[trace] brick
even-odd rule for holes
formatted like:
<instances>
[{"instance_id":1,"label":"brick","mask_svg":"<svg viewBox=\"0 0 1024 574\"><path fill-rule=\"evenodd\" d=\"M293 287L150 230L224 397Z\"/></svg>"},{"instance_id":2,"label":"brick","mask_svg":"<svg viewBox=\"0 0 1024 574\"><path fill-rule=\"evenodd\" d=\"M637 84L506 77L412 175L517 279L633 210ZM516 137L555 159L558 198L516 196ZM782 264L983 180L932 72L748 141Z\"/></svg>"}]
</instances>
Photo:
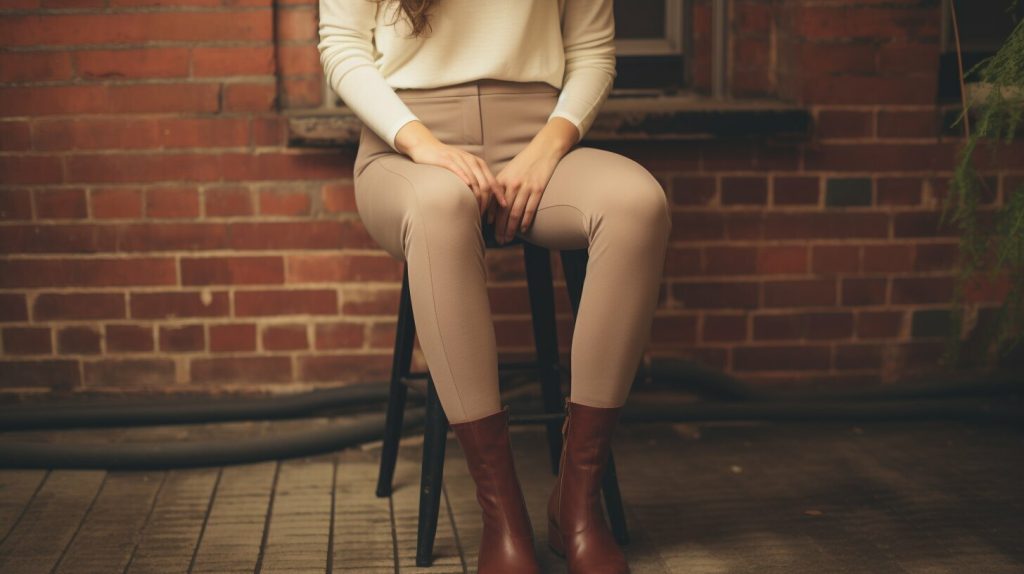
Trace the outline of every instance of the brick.
<instances>
[{"instance_id":1,"label":"brick","mask_svg":"<svg viewBox=\"0 0 1024 574\"><path fill-rule=\"evenodd\" d=\"M723 246L721 247L709 247L705 248L706 273L712 275L751 274L756 273L757 261L757 250L753 247L739 247Z\"/></svg>"},{"instance_id":2,"label":"brick","mask_svg":"<svg viewBox=\"0 0 1024 574\"><path fill-rule=\"evenodd\" d=\"M315 345L318 350L343 349L352 349L362 347L365 337L365 325L361 323L345 322L327 323L317 324L315 330Z\"/></svg>"},{"instance_id":3,"label":"brick","mask_svg":"<svg viewBox=\"0 0 1024 574\"><path fill-rule=\"evenodd\" d=\"M714 177L694 176L676 176L671 179L671 197L672 203L680 205L712 205L716 195L716 183Z\"/></svg>"},{"instance_id":4,"label":"brick","mask_svg":"<svg viewBox=\"0 0 1024 574\"><path fill-rule=\"evenodd\" d=\"M98 387L111 386L116 387L161 386L173 384L176 378L174 361L169 359L103 359L84 363L84 382L87 387Z\"/></svg>"},{"instance_id":5,"label":"brick","mask_svg":"<svg viewBox=\"0 0 1024 574\"><path fill-rule=\"evenodd\" d=\"M6 221L23 220L28 220L32 218L31 194L28 190L10 189L4 189L0 191L0 220Z\"/></svg>"},{"instance_id":6,"label":"brick","mask_svg":"<svg viewBox=\"0 0 1024 574\"><path fill-rule=\"evenodd\" d=\"M153 332L153 328L149 326L139 325L107 324L105 328L105 339L108 352L149 352L155 348Z\"/></svg>"},{"instance_id":7,"label":"brick","mask_svg":"<svg viewBox=\"0 0 1024 574\"><path fill-rule=\"evenodd\" d=\"M267 75L272 75L274 71L274 48L271 44L255 46L239 46L221 47L199 46L192 49L192 72L195 77L214 76Z\"/></svg>"},{"instance_id":8,"label":"brick","mask_svg":"<svg viewBox=\"0 0 1024 574\"><path fill-rule=\"evenodd\" d=\"M721 239L725 237L725 221L722 213L690 213L677 211L672 213L672 228L670 233L672 241L706 240L715 239Z\"/></svg>"},{"instance_id":9,"label":"brick","mask_svg":"<svg viewBox=\"0 0 1024 574\"><path fill-rule=\"evenodd\" d=\"M721 205L764 205L767 201L767 180L762 177L722 177Z\"/></svg>"},{"instance_id":10,"label":"brick","mask_svg":"<svg viewBox=\"0 0 1024 574\"><path fill-rule=\"evenodd\" d=\"M343 288L341 314L345 316L362 315L396 315L400 296L400 289L376 288Z\"/></svg>"},{"instance_id":11,"label":"brick","mask_svg":"<svg viewBox=\"0 0 1024 574\"><path fill-rule=\"evenodd\" d=\"M878 345L862 344L851 344L847 345L837 345L835 357L835 369L851 370L880 369L882 366L882 347Z\"/></svg>"},{"instance_id":12,"label":"brick","mask_svg":"<svg viewBox=\"0 0 1024 574\"><path fill-rule=\"evenodd\" d=\"M99 354L101 350L101 335L98 329L92 327L78 326L76 327L68 327L60 329L57 334L57 346L59 354Z\"/></svg>"},{"instance_id":13,"label":"brick","mask_svg":"<svg viewBox=\"0 0 1024 574\"><path fill-rule=\"evenodd\" d=\"M125 252L174 251L192 251L222 249L227 248L227 228L222 224L148 223L146 224L131 224L118 227L118 250Z\"/></svg>"},{"instance_id":14,"label":"brick","mask_svg":"<svg viewBox=\"0 0 1024 574\"><path fill-rule=\"evenodd\" d=\"M227 316L229 312L229 298L227 293L222 291L176 291L174 292L136 292L130 294L131 317L139 319L162 319L204 317L218 317Z\"/></svg>"},{"instance_id":15,"label":"brick","mask_svg":"<svg viewBox=\"0 0 1024 574\"><path fill-rule=\"evenodd\" d=\"M71 46L85 44L134 44L163 41L177 42L198 41L271 41L273 20L266 9L247 11L232 10L211 12L147 12L47 14L18 15L6 18L0 25L0 34L9 46L33 46L49 34L55 37L47 43L59 46Z\"/></svg>"},{"instance_id":16,"label":"brick","mask_svg":"<svg viewBox=\"0 0 1024 574\"><path fill-rule=\"evenodd\" d=\"M323 255L310 254L312 255L292 255L287 257L286 264L287 283L328 283L362 281L400 281L402 276L402 263L388 255L361 255L357 254Z\"/></svg>"},{"instance_id":17,"label":"brick","mask_svg":"<svg viewBox=\"0 0 1024 574\"><path fill-rule=\"evenodd\" d=\"M826 189L825 206L830 207L870 206L872 202L872 187L870 178L829 178L826 183Z\"/></svg>"},{"instance_id":18,"label":"brick","mask_svg":"<svg viewBox=\"0 0 1024 574\"><path fill-rule=\"evenodd\" d=\"M846 312L822 312L820 313L774 314L764 314L755 316L753 322L753 336L755 340L802 340L846 339L851 337L853 333L853 314Z\"/></svg>"},{"instance_id":19,"label":"brick","mask_svg":"<svg viewBox=\"0 0 1024 574\"><path fill-rule=\"evenodd\" d=\"M826 143L812 148L808 148L805 155L805 169L853 172L928 171L941 171L951 169L955 156L956 150L951 143L890 143L850 144Z\"/></svg>"},{"instance_id":20,"label":"brick","mask_svg":"<svg viewBox=\"0 0 1024 574\"><path fill-rule=\"evenodd\" d=\"M68 390L78 387L81 379L78 362L73 360L40 360L24 361L2 360L0 364L0 387L9 388L19 387L58 390Z\"/></svg>"},{"instance_id":21,"label":"brick","mask_svg":"<svg viewBox=\"0 0 1024 574\"><path fill-rule=\"evenodd\" d=\"M256 324L227 324L213 325L209 326L210 348L211 352L240 352L256 350Z\"/></svg>"},{"instance_id":22,"label":"brick","mask_svg":"<svg viewBox=\"0 0 1024 574\"><path fill-rule=\"evenodd\" d=\"M151 47L153 48L110 50L81 50L73 53L76 68L83 79L92 80L158 78L184 78L189 76L189 49L184 47Z\"/></svg>"},{"instance_id":23,"label":"brick","mask_svg":"<svg viewBox=\"0 0 1024 574\"><path fill-rule=\"evenodd\" d=\"M880 138L935 138L939 136L942 119L936 109L922 111L884 110L879 111L878 122L878 133Z\"/></svg>"},{"instance_id":24,"label":"brick","mask_svg":"<svg viewBox=\"0 0 1024 574\"><path fill-rule=\"evenodd\" d=\"M227 112L238 112L242 111L255 112L272 112L278 99L278 93L274 83L269 81L261 83L235 83L225 84L223 90L223 109ZM285 80L281 82L287 95L288 85L298 82L314 86L314 80ZM322 97L319 92L314 92L318 103Z\"/></svg>"},{"instance_id":25,"label":"brick","mask_svg":"<svg viewBox=\"0 0 1024 574\"><path fill-rule=\"evenodd\" d=\"M680 302L684 308L754 308L758 306L758 284L753 282L731 282L683 283L673 285L673 297Z\"/></svg>"},{"instance_id":26,"label":"brick","mask_svg":"<svg viewBox=\"0 0 1024 574\"><path fill-rule=\"evenodd\" d=\"M321 190L321 204L325 212L333 214L342 213L357 213L354 192L354 187L349 184L325 184Z\"/></svg>"},{"instance_id":27,"label":"brick","mask_svg":"<svg viewBox=\"0 0 1024 574\"><path fill-rule=\"evenodd\" d=\"M855 43L808 43L798 44L796 58L802 74L806 77L817 77L841 74L855 74L859 75L872 74L876 73L877 45L863 42Z\"/></svg>"},{"instance_id":28,"label":"brick","mask_svg":"<svg viewBox=\"0 0 1024 574\"><path fill-rule=\"evenodd\" d=\"M96 189L91 191L90 198L93 217L97 219L126 219L141 218L143 209L143 201L142 194L139 190L117 189Z\"/></svg>"},{"instance_id":29,"label":"brick","mask_svg":"<svg viewBox=\"0 0 1024 574\"><path fill-rule=\"evenodd\" d=\"M819 275L827 275L843 273L853 273L860 270L860 248L855 245L817 245L812 248L812 271Z\"/></svg>"},{"instance_id":30,"label":"brick","mask_svg":"<svg viewBox=\"0 0 1024 574\"><path fill-rule=\"evenodd\" d=\"M666 275L672 277L681 277L702 273L702 250L697 248L681 248L669 246L666 258L665 271Z\"/></svg>"},{"instance_id":31,"label":"brick","mask_svg":"<svg viewBox=\"0 0 1024 574\"><path fill-rule=\"evenodd\" d=\"M877 191L877 202L879 206L900 206L917 205L921 203L922 183L921 178L905 177L890 177L886 178L879 178L876 183Z\"/></svg>"},{"instance_id":32,"label":"brick","mask_svg":"<svg viewBox=\"0 0 1024 574\"><path fill-rule=\"evenodd\" d=\"M0 184L8 185L17 184L57 184L63 182L62 169L60 158L47 156L36 156L20 154L16 156L0 156ZM5 111L4 106L6 99L4 95L5 89L0 87L0 112Z\"/></svg>"},{"instance_id":33,"label":"brick","mask_svg":"<svg viewBox=\"0 0 1024 574\"><path fill-rule=\"evenodd\" d=\"M5 151L25 151L31 148L31 131L29 121L13 120L2 120L0 123L0 150ZM0 62L0 74L3 74L3 66ZM0 212L3 212L2 200L0 200ZM0 192L0 198L2 198L2 192ZM0 55L1 60L4 55Z\"/></svg>"},{"instance_id":34,"label":"brick","mask_svg":"<svg viewBox=\"0 0 1024 574\"><path fill-rule=\"evenodd\" d=\"M840 6L809 6L798 9L795 14L793 33L807 40L832 39L852 40L856 38L889 40L920 39L937 39L940 31L940 18L938 13L931 9L860 6L854 7L844 5Z\"/></svg>"},{"instance_id":35,"label":"brick","mask_svg":"<svg viewBox=\"0 0 1024 574\"><path fill-rule=\"evenodd\" d=\"M304 381L319 382L355 381L377 378L386 378L390 371L391 355L389 353L378 355L321 355L302 357L298 360L300 379Z\"/></svg>"},{"instance_id":36,"label":"brick","mask_svg":"<svg viewBox=\"0 0 1024 574\"><path fill-rule=\"evenodd\" d=\"M237 357L199 358L191 360L191 374L193 382L203 383L220 382L236 383L287 382L292 380L291 358L285 356L241 356Z\"/></svg>"},{"instance_id":37,"label":"brick","mask_svg":"<svg viewBox=\"0 0 1024 574\"><path fill-rule=\"evenodd\" d=\"M789 177L775 176L773 186L773 205L818 205L820 192L820 182L818 177Z\"/></svg>"},{"instance_id":38,"label":"brick","mask_svg":"<svg viewBox=\"0 0 1024 574\"><path fill-rule=\"evenodd\" d=\"M6 52L0 54L0 82L7 83L20 83L50 81L66 81L72 79L73 71L69 54L65 52Z\"/></svg>"},{"instance_id":39,"label":"brick","mask_svg":"<svg viewBox=\"0 0 1024 574\"><path fill-rule=\"evenodd\" d=\"M205 335L203 326L198 324L191 325L169 326L161 326L159 330L159 342L160 350L166 352L181 352L202 351L205 347Z\"/></svg>"},{"instance_id":40,"label":"brick","mask_svg":"<svg viewBox=\"0 0 1024 574\"><path fill-rule=\"evenodd\" d=\"M62 189L60 190L40 190L35 193L36 207L36 216L40 219L79 219L87 217L87 209L85 193L83 189Z\"/></svg>"},{"instance_id":41,"label":"brick","mask_svg":"<svg viewBox=\"0 0 1024 574\"><path fill-rule=\"evenodd\" d=\"M738 371L772 371L824 370L829 368L830 360L830 353L827 346L799 345L801 346L774 346L736 347L733 351L733 368Z\"/></svg>"},{"instance_id":42,"label":"brick","mask_svg":"<svg viewBox=\"0 0 1024 574\"><path fill-rule=\"evenodd\" d=\"M14 322L27 321L28 317L27 303L24 294L8 293L0 293L0 322Z\"/></svg>"},{"instance_id":43,"label":"brick","mask_svg":"<svg viewBox=\"0 0 1024 574\"><path fill-rule=\"evenodd\" d=\"M78 320L117 319L125 317L125 298L123 293L42 293L35 298L32 315L35 321L58 320Z\"/></svg>"},{"instance_id":44,"label":"brick","mask_svg":"<svg viewBox=\"0 0 1024 574\"><path fill-rule=\"evenodd\" d=\"M959 256L959 244L949 243L921 243L916 246L913 260L912 269L915 271L930 271L949 270L955 268L956 263Z\"/></svg>"},{"instance_id":45,"label":"brick","mask_svg":"<svg viewBox=\"0 0 1024 574\"><path fill-rule=\"evenodd\" d=\"M836 281L829 279L810 279L803 280L765 281L764 286L764 307L770 307L833 306L836 302Z\"/></svg>"},{"instance_id":46,"label":"brick","mask_svg":"<svg viewBox=\"0 0 1024 574\"><path fill-rule=\"evenodd\" d=\"M232 223L231 228L230 246L235 249L338 249L342 246L350 246L348 239L349 233L344 223L337 221L318 221L314 222L272 222L250 223Z\"/></svg>"},{"instance_id":47,"label":"brick","mask_svg":"<svg viewBox=\"0 0 1024 574\"><path fill-rule=\"evenodd\" d=\"M225 257L181 258L181 280L183 285L229 285L252 284L280 284L284 282L284 264L281 257Z\"/></svg>"},{"instance_id":48,"label":"brick","mask_svg":"<svg viewBox=\"0 0 1024 574\"><path fill-rule=\"evenodd\" d=\"M97 259L21 259L0 261L0 287L70 287L74 286L89 287L118 286L144 286L167 285L176 283L176 272L173 258L135 258Z\"/></svg>"},{"instance_id":49,"label":"brick","mask_svg":"<svg viewBox=\"0 0 1024 574\"><path fill-rule=\"evenodd\" d=\"M683 344L689 345L695 343L697 339L697 318L692 315L658 315L653 318L651 338L653 347L672 346ZM532 333L528 320L523 326L524 339L532 343ZM516 346L515 342L507 346Z\"/></svg>"},{"instance_id":50,"label":"brick","mask_svg":"<svg viewBox=\"0 0 1024 574\"><path fill-rule=\"evenodd\" d=\"M296 290L263 291L236 291L234 295L235 307L235 314L240 317L251 316L308 315L329 315L338 313L337 293L333 290Z\"/></svg>"},{"instance_id":51,"label":"brick","mask_svg":"<svg viewBox=\"0 0 1024 574\"><path fill-rule=\"evenodd\" d=\"M911 304L944 303L952 301L954 282L952 277L914 277L894 278L892 289L892 304Z\"/></svg>"},{"instance_id":52,"label":"brick","mask_svg":"<svg viewBox=\"0 0 1024 574\"><path fill-rule=\"evenodd\" d=\"M146 216L153 218L196 218L199 214L199 199L197 190L184 188L180 189L154 189L146 191Z\"/></svg>"},{"instance_id":53,"label":"brick","mask_svg":"<svg viewBox=\"0 0 1024 574\"><path fill-rule=\"evenodd\" d=\"M756 272L763 275L780 274L805 273L808 268L808 248L804 245L766 245L758 248L757 267Z\"/></svg>"},{"instance_id":54,"label":"brick","mask_svg":"<svg viewBox=\"0 0 1024 574\"><path fill-rule=\"evenodd\" d=\"M300 350L308 348L309 344L305 325L272 325L264 327L262 337L263 346L264 350L275 351Z\"/></svg>"},{"instance_id":55,"label":"brick","mask_svg":"<svg viewBox=\"0 0 1024 574\"><path fill-rule=\"evenodd\" d=\"M818 113L817 136L822 139L839 138L866 138L874 136L874 114L870 111L859 111L824 109Z\"/></svg>"},{"instance_id":56,"label":"brick","mask_svg":"<svg viewBox=\"0 0 1024 574\"><path fill-rule=\"evenodd\" d=\"M899 311L863 311L857 314L856 325L856 336L859 338L893 338L900 335L903 318L903 312Z\"/></svg>"},{"instance_id":57,"label":"brick","mask_svg":"<svg viewBox=\"0 0 1024 574\"><path fill-rule=\"evenodd\" d=\"M208 217L227 217L252 215L253 211L251 193L245 189L215 189L205 191L205 212Z\"/></svg>"},{"instance_id":58,"label":"brick","mask_svg":"<svg viewBox=\"0 0 1024 574\"><path fill-rule=\"evenodd\" d=\"M914 254L913 246L905 245L887 244L889 245L864 245L863 262L863 270L870 273L881 272L903 272L911 270Z\"/></svg>"},{"instance_id":59,"label":"brick","mask_svg":"<svg viewBox=\"0 0 1024 574\"><path fill-rule=\"evenodd\" d=\"M309 193L302 191L262 191L259 195L259 202L260 214L265 215L288 216L300 216L309 215L311 208L311 199Z\"/></svg>"},{"instance_id":60,"label":"brick","mask_svg":"<svg viewBox=\"0 0 1024 574\"><path fill-rule=\"evenodd\" d=\"M159 146L166 148L208 148L241 147L250 145L249 122L248 118L220 117L184 117L180 115L158 119L156 124L159 134Z\"/></svg>"},{"instance_id":61,"label":"brick","mask_svg":"<svg viewBox=\"0 0 1024 574\"><path fill-rule=\"evenodd\" d=\"M746 315L728 315L706 314L702 319L701 341L706 342L742 341L747 339L747 319Z\"/></svg>"},{"instance_id":62,"label":"brick","mask_svg":"<svg viewBox=\"0 0 1024 574\"><path fill-rule=\"evenodd\" d=\"M942 337L947 335L952 324L949 309L918 309L913 312L911 326L911 336L915 338Z\"/></svg>"},{"instance_id":63,"label":"brick","mask_svg":"<svg viewBox=\"0 0 1024 574\"><path fill-rule=\"evenodd\" d=\"M118 84L16 87L0 88L0 109L9 115L45 116L52 115L117 113L214 113L218 111L220 87L217 83L202 84L197 83L161 84ZM134 171L125 167L141 168L150 162L163 163L167 158L155 157L149 162L139 162L134 159L127 161L121 158L83 155L69 158L66 162L71 181L111 181L107 179L94 179L108 169L120 165L126 176ZM52 164L55 158L46 158L46 164ZM108 178L118 173L114 171L106 174Z\"/></svg>"},{"instance_id":64,"label":"brick","mask_svg":"<svg viewBox=\"0 0 1024 574\"><path fill-rule=\"evenodd\" d=\"M842 305L847 306L880 305L886 303L886 279L882 278L849 278L843 280L841 285L842 291Z\"/></svg>"},{"instance_id":65,"label":"brick","mask_svg":"<svg viewBox=\"0 0 1024 574\"><path fill-rule=\"evenodd\" d=\"M763 239L809 239L816 238L827 239L884 238L888 237L889 227L889 217L882 213L843 212L815 213L771 213L764 216Z\"/></svg>"},{"instance_id":66,"label":"brick","mask_svg":"<svg viewBox=\"0 0 1024 574\"><path fill-rule=\"evenodd\" d=\"M2 334L4 353L11 355L29 355L48 354L52 353L51 329L43 327L5 327Z\"/></svg>"}]
</instances>

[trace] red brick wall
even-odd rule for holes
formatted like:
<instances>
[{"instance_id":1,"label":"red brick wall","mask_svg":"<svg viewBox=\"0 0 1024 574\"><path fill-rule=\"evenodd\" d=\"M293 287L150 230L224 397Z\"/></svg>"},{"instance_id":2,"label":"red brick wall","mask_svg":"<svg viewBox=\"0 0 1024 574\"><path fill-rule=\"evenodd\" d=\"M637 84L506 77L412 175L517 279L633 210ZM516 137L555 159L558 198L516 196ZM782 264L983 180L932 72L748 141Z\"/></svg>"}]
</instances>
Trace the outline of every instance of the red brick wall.
<instances>
[{"instance_id":1,"label":"red brick wall","mask_svg":"<svg viewBox=\"0 0 1024 574\"><path fill-rule=\"evenodd\" d=\"M371 242L353 208L351 181L352 150L288 148L285 113L323 103L316 43L316 4L308 0L164 3L144 0L18 0L4 4L0 25L0 393L6 400L49 392L244 392L385 378L389 365L401 266ZM810 381L868 384L897 378L912 370L933 368L942 337L937 328L951 293L956 236L937 227L937 209L957 141L939 136L935 86L940 23L937 2L740 1L732 15L731 79L736 95L779 96L807 105L815 119L815 136L807 142L716 142L612 145L651 168L670 192L676 222L650 353L693 357L759 384L794 384ZM503 357L530 353L532 342L521 264L517 252L488 253L498 337ZM698 87L707 87L707 7L698 1L695 74ZM988 167L998 200L1022 175L1006 157ZM566 354L570 335L567 299L559 290L560 336ZM992 301L998 291L977 296Z\"/></svg>"}]
</instances>

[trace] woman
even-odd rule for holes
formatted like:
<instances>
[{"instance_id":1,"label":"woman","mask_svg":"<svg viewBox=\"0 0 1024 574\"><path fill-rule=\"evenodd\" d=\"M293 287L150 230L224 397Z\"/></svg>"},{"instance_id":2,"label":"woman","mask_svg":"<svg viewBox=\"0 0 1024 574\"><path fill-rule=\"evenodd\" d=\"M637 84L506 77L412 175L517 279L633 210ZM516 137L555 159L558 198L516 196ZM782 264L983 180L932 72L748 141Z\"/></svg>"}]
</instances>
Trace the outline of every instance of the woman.
<instances>
[{"instance_id":1,"label":"woman","mask_svg":"<svg viewBox=\"0 0 1024 574\"><path fill-rule=\"evenodd\" d=\"M355 204L368 233L389 254L407 263L416 330L441 403L465 455L484 515L478 569L482 574L538 572L531 525L515 471L508 433L508 411L499 394L495 336L486 286L484 220L493 225L497 242L516 237L554 250L589 249L587 275L574 332L561 468L547 505L549 546L567 559L569 573L620 573L630 571L604 520L599 493L612 433L647 341L657 301L671 221L665 193L656 178L636 161L612 152L579 146L616 78L612 0L320 0L320 58L330 85L363 123L354 169Z\"/></svg>"}]
</instances>

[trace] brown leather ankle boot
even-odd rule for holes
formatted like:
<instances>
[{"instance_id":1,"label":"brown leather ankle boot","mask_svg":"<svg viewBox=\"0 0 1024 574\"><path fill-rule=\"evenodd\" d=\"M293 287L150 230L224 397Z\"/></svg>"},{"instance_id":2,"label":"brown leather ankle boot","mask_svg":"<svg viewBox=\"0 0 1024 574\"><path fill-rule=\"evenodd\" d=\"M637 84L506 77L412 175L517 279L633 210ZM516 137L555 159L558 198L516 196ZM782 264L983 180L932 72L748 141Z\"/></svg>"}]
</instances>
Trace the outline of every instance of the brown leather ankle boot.
<instances>
[{"instance_id":1,"label":"brown leather ankle boot","mask_svg":"<svg viewBox=\"0 0 1024 574\"><path fill-rule=\"evenodd\" d=\"M609 408L591 407L566 400L566 413L562 428L563 447L558 479L549 498L547 509L549 545L555 553L566 558L569 574L628 574L630 571L624 555L608 527L601 502L601 480L607 463L612 433L622 407Z\"/></svg>"},{"instance_id":2,"label":"brown leather ankle boot","mask_svg":"<svg viewBox=\"0 0 1024 574\"><path fill-rule=\"evenodd\" d=\"M480 543L477 570L480 574L539 574L540 569L535 552L532 527L514 465L508 429L508 405L498 412L478 419L450 425L463 449L470 473L476 484L476 498L482 509L483 529Z\"/></svg>"}]
</instances>

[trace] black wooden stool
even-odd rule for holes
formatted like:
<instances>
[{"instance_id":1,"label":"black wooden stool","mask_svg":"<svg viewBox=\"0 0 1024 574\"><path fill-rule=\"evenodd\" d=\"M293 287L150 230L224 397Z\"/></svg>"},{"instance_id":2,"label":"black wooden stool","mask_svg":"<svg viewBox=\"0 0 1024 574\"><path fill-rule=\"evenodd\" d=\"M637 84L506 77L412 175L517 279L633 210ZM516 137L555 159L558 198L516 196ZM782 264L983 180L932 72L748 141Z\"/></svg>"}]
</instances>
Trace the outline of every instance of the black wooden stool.
<instances>
[{"instance_id":1,"label":"black wooden stool","mask_svg":"<svg viewBox=\"0 0 1024 574\"><path fill-rule=\"evenodd\" d=\"M406 264L401 290L385 429L376 496L390 497L402 428L408 386L415 386L426 394L417 541L416 566L430 566L439 512L448 423L429 372L410 372L415 333L407 266ZM557 475L562 449L561 429L564 413L564 404L560 386L562 369L559 360L553 284L549 250L515 237L508 243L500 244L494 240L493 225L482 218L486 248L499 248L522 244L523 248L537 357L535 361L499 364L499 371L518 369L535 369L540 379L544 409L548 415L545 421L552 473ZM607 469L602 479L602 489L611 528L619 545L629 541L613 457L610 452ZM588 258L587 249L560 252L574 317L578 311ZM425 379L425 385L415 383ZM510 413L510 420L518 418Z\"/></svg>"}]
</instances>

